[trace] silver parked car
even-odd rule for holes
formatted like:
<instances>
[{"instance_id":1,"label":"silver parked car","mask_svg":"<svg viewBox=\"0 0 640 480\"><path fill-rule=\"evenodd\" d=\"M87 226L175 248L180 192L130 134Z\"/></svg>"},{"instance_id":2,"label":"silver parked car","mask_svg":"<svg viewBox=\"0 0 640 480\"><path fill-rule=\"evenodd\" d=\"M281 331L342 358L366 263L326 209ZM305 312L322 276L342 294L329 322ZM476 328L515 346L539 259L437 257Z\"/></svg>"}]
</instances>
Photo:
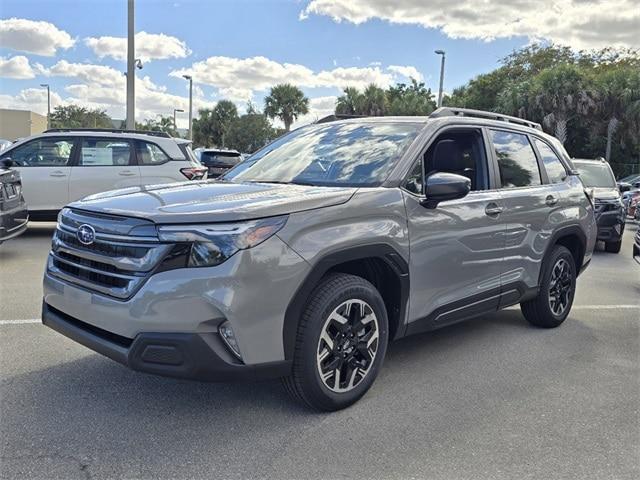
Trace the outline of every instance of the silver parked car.
<instances>
[{"instance_id":1,"label":"silver parked car","mask_svg":"<svg viewBox=\"0 0 640 480\"><path fill-rule=\"evenodd\" d=\"M370 388L382 366L388 341L427 331L520 303L525 319L540 327L557 327L567 318L574 298L577 276L590 262L597 232L593 205L561 144L529 121L482 112L443 107L428 117L387 117L350 119L306 126L281 137L226 174L221 181L202 181L108 192L74 202L61 212L44 279L43 323L82 344L136 370L170 376L206 380L231 380L281 377L294 397L319 410L337 410L356 402Z\"/></svg>"}]
</instances>

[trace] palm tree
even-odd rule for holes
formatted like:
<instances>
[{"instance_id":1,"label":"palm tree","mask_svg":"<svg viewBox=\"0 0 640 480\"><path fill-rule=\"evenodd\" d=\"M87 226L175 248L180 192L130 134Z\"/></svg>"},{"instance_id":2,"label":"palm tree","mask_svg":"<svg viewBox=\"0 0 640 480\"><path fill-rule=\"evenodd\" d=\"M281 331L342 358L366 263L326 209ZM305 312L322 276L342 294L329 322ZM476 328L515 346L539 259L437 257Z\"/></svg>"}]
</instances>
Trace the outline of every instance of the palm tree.
<instances>
[{"instance_id":1,"label":"palm tree","mask_svg":"<svg viewBox=\"0 0 640 480\"><path fill-rule=\"evenodd\" d=\"M387 110L387 104L386 91L374 84L370 84L364 91L362 95L362 100L363 114L373 116L384 116Z\"/></svg>"},{"instance_id":2,"label":"palm tree","mask_svg":"<svg viewBox=\"0 0 640 480\"><path fill-rule=\"evenodd\" d=\"M270 118L277 118L281 119L285 126L285 131L289 131L292 123L300 116L308 113L309 100L299 88L290 84L281 84L272 87L269 94L265 99L265 104L264 113Z\"/></svg>"},{"instance_id":3,"label":"palm tree","mask_svg":"<svg viewBox=\"0 0 640 480\"><path fill-rule=\"evenodd\" d=\"M544 70L535 78L530 93L529 105L533 116L541 116L544 126L553 131L554 135L564 144L568 136L568 122L581 115L585 116L591 113L595 108L594 92L588 78L580 68L574 65L564 64Z\"/></svg>"},{"instance_id":4,"label":"palm tree","mask_svg":"<svg viewBox=\"0 0 640 480\"><path fill-rule=\"evenodd\" d=\"M363 95L356 87L348 87L343 90L344 94L339 97L336 102L335 114L351 115L363 115Z\"/></svg>"},{"instance_id":5,"label":"palm tree","mask_svg":"<svg viewBox=\"0 0 640 480\"><path fill-rule=\"evenodd\" d=\"M639 118L640 106L640 75L635 69L629 68L609 70L597 78L597 84L599 97L598 107L607 124L605 156L606 160L610 162L613 139L623 119L627 118L627 123L634 118Z\"/></svg>"}]
</instances>

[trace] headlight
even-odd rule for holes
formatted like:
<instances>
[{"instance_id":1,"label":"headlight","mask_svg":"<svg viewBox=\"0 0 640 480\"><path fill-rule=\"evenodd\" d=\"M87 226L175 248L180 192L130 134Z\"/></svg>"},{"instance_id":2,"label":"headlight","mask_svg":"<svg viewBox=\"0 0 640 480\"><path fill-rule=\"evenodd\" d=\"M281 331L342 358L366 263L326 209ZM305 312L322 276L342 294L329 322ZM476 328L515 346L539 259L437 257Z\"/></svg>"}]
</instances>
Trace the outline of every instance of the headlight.
<instances>
[{"instance_id":1,"label":"headlight","mask_svg":"<svg viewBox=\"0 0 640 480\"><path fill-rule=\"evenodd\" d=\"M180 243L182 247L174 250L179 257L186 255L185 263L180 266L180 262L174 255L170 263L175 267L207 267L221 264L238 251L256 246L268 239L281 229L286 224L287 216L281 216L258 220L233 223L160 226L158 230L159 238L162 242Z\"/></svg>"}]
</instances>

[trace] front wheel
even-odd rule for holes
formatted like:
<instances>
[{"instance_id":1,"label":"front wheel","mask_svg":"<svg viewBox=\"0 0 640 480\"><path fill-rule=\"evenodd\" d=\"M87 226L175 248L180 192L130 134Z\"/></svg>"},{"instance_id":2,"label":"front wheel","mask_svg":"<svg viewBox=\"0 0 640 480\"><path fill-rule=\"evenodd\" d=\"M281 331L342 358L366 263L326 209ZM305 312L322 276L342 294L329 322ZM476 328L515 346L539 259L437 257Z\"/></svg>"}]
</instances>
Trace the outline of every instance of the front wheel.
<instances>
[{"instance_id":1,"label":"front wheel","mask_svg":"<svg viewBox=\"0 0 640 480\"><path fill-rule=\"evenodd\" d=\"M361 398L372 385L382 364L388 339L388 322L384 301L375 287L363 278L346 274L331 274L321 281L312 294L298 328L291 376L284 379L285 387L293 397L318 410L333 411L347 407Z\"/></svg>"},{"instance_id":2,"label":"front wheel","mask_svg":"<svg viewBox=\"0 0 640 480\"><path fill-rule=\"evenodd\" d=\"M575 262L572 254L565 246L556 245L545 262L538 296L532 300L521 303L521 310L528 322L538 327L551 328L559 326L567 317L571 309L575 293L577 275Z\"/></svg>"}]
</instances>

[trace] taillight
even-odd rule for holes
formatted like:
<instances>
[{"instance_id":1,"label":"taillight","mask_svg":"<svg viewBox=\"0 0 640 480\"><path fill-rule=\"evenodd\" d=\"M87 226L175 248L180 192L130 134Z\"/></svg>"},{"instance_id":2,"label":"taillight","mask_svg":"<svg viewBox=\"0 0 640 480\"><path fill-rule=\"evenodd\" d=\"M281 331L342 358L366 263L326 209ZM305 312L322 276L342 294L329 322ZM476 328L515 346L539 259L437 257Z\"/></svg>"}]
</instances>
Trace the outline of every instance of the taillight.
<instances>
[{"instance_id":1,"label":"taillight","mask_svg":"<svg viewBox=\"0 0 640 480\"><path fill-rule=\"evenodd\" d=\"M180 169L181 173L189 180L199 180L204 178L207 172L207 169L202 167L186 167Z\"/></svg>"}]
</instances>

